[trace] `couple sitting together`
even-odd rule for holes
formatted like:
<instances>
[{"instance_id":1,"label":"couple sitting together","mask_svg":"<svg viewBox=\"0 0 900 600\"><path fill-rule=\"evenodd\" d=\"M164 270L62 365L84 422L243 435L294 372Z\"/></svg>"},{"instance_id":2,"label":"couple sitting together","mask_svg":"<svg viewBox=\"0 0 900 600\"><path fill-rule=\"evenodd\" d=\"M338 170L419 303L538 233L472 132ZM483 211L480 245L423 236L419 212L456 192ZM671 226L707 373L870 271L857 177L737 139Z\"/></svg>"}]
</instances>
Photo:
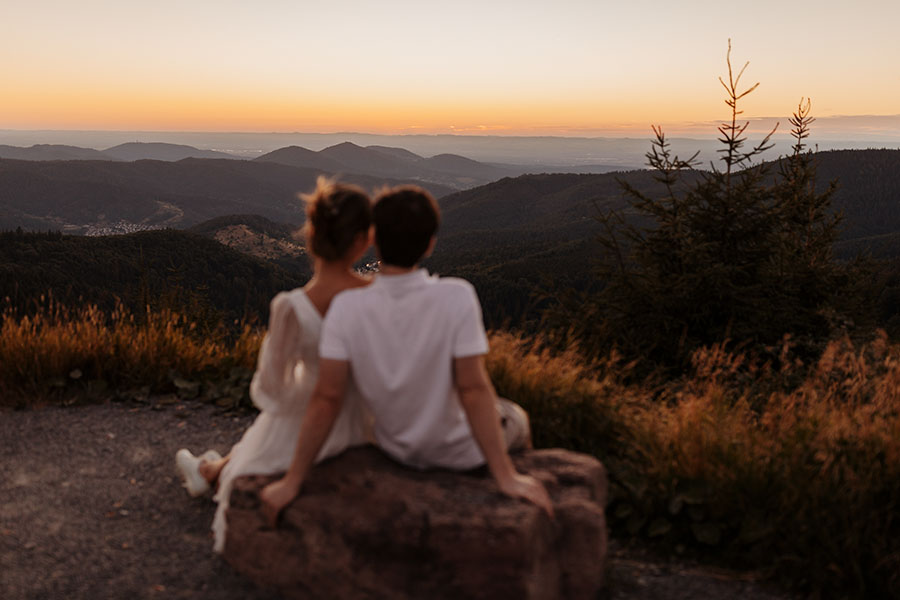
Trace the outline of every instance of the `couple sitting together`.
<instances>
[{"instance_id":1,"label":"couple sitting together","mask_svg":"<svg viewBox=\"0 0 900 600\"><path fill-rule=\"evenodd\" d=\"M417 264L432 251L440 218L437 202L423 189L408 185L384 191L372 203L361 189L320 179L316 191L306 198L306 247L315 260L313 277L304 288L278 294L272 301L268 333L263 342L251 388L251 399L262 412L224 459L211 450L197 458L183 448L176 456L176 464L191 495L200 495L217 483L214 551L224 551L225 514L235 476L287 472L260 492L265 517L274 527L278 514L296 497L311 466L350 447L374 441L390 457L410 467L467 470L486 464L503 494L527 499L552 514L549 496L540 481L516 472L507 451L531 446L528 416L519 406L496 396L483 363L488 347L478 300L473 287L462 279L432 277ZM355 273L352 266L369 248L373 222L375 245L381 264L380 273L370 280Z\"/></svg>"}]
</instances>

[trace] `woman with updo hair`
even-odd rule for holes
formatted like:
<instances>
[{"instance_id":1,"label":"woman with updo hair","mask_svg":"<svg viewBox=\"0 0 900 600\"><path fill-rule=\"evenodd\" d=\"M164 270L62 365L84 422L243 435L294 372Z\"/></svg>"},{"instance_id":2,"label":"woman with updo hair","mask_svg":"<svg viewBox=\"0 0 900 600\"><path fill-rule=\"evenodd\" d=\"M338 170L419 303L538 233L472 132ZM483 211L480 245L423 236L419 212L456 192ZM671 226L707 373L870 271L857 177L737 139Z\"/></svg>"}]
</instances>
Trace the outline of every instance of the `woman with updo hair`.
<instances>
[{"instance_id":1,"label":"woman with updo hair","mask_svg":"<svg viewBox=\"0 0 900 600\"><path fill-rule=\"evenodd\" d=\"M344 290L367 285L370 281L352 269L370 245L372 220L371 200L360 188L320 177L312 194L302 196L306 204L306 223L301 231L313 264L313 276L304 287L277 294L271 303L269 327L259 352L257 367L250 388L251 399L260 410L259 415L227 456L223 458L213 449L196 458L186 448L176 453L176 467L190 496L200 496L218 483L214 499L218 504L212 527L215 539L214 551L221 553L224 548L226 524L225 515L234 478L249 474L272 474L286 471L290 464L300 428L318 373L318 345L323 318L334 296ZM318 457L317 462L371 439L371 421L355 389L351 386L343 403L342 411Z\"/></svg>"}]
</instances>

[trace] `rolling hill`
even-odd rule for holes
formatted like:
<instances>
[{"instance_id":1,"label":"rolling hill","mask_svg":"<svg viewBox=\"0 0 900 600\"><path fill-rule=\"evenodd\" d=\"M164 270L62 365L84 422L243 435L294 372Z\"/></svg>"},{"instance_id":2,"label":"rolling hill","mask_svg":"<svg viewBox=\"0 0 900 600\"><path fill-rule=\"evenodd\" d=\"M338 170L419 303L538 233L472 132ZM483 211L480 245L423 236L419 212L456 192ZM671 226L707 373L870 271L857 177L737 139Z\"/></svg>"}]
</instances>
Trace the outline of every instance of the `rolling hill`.
<instances>
[{"instance_id":1,"label":"rolling hill","mask_svg":"<svg viewBox=\"0 0 900 600\"><path fill-rule=\"evenodd\" d=\"M0 159L33 160L37 161L62 160L115 160L113 157L97 150L66 145L52 144L38 144L27 148L7 145L0 145Z\"/></svg>"},{"instance_id":2,"label":"rolling hill","mask_svg":"<svg viewBox=\"0 0 900 600\"><path fill-rule=\"evenodd\" d=\"M131 161L147 159L169 161L175 161L187 158L218 158L237 159L240 158L227 153L200 149L188 145L157 142L128 142L103 150L66 145L52 144L40 144L25 148L16 146L0 145L0 158L6 158L20 160L50 161L63 160L102 160Z\"/></svg>"},{"instance_id":3,"label":"rolling hill","mask_svg":"<svg viewBox=\"0 0 900 600\"><path fill-rule=\"evenodd\" d=\"M212 239L243 253L275 264L291 272L306 276L311 275L311 262L305 248L303 240L295 236L297 229L289 225L274 222L258 215L230 215L215 218L192 227L187 231Z\"/></svg>"},{"instance_id":4,"label":"rolling hill","mask_svg":"<svg viewBox=\"0 0 900 600\"><path fill-rule=\"evenodd\" d=\"M297 146L290 146L276 150L254 159L258 162L269 162L301 168L317 169L325 173L340 173L347 169L346 165L337 160L311 150Z\"/></svg>"},{"instance_id":5,"label":"rolling hill","mask_svg":"<svg viewBox=\"0 0 900 600\"><path fill-rule=\"evenodd\" d=\"M595 284L589 265L600 258L601 247L594 240L601 227L595 218L599 211L620 210L627 220L639 219L622 194L620 179L648 194L660 193L661 189L648 170L594 175L552 174L508 178L477 188L442 197L443 220L437 246L428 266L441 274L463 276L475 283L484 304L487 323L497 326L509 318L535 322L546 300L533 300L535 290L550 294L563 287L583 288ZM866 252L891 261L900 257L900 150L827 151L817 155L819 188L824 190L830 181L837 180L839 185L832 202L833 209L844 214L836 254L844 259ZM653 226L650 221L638 225Z\"/></svg>"},{"instance_id":6,"label":"rolling hill","mask_svg":"<svg viewBox=\"0 0 900 600\"><path fill-rule=\"evenodd\" d=\"M286 147L254 159L261 162L272 162L306 168L320 169L326 173L360 174L406 180L424 185L437 184L457 189L466 189L507 176L521 174L518 170L485 164L456 155L444 154L429 158L425 158L402 148L379 146L362 147L351 142L343 142L316 152L296 146Z\"/></svg>"},{"instance_id":7,"label":"rolling hill","mask_svg":"<svg viewBox=\"0 0 900 600\"><path fill-rule=\"evenodd\" d=\"M426 185L435 184L458 190L472 188L501 178L530 173L552 172L599 173L613 171L613 167L581 163L568 166L532 164L526 165L496 164L481 162L456 154L444 152L427 158L403 148L380 145L361 146L345 141L316 152L296 145L284 147L267 153L253 160L317 170L327 174L340 175L354 174L393 179L402 179ZM123 161L156 160L172 162L190 158L245 160L242 157L224 152L201 149L184 144L157 142L127 142L103 150L61 145L36 145L29 148L0 145L0 157L21 160L109 160Z\"/></svg>"},{"instance_id":8,"label":"rolling hill","mask_svg":"<svg viewBox=\"0 0 900 600\"><path fill-rule=\"evenodd\" d=\"M145 160L130 162L95 161L32 161L0 160L0 229L28 228L60 230L73 233L85 232L89 227L101 227L125 221L144 228L159 227L184 228L218 216L250 213L262 215L277 222L298 224L303 222L302 204L296 194L314 189L319 170L294 167L268 162L190 158L175 162ZM364 175L348 174L343 179L371 191L386 185L396 185L402 181ZM451 189L431 183L428 188L438 197L448 194Z\"/></svg>"},{"instance_id":9,"label":"rolling hill","mask_svg":"<svg viewBox=\"0 0 900 600\"><path fill-rule=\"evenodd\" d=\"M837 181L838 188L833 200L833 208L844 215L841 240L850 240L900 232L900 150L838 150L817 153L818 173L817 185L821 190L831 181Z\"/></svg>"},{"instance_id":10,"label":"rolling hill","mask_svg":"<svg viewBox=\"0 0 900 600\"><path fill-rule=\"evenodd\" d=\"M227 153L209 150L203 150L186 145L156 142L129 142L105 149L103 154L119 160L130 161L142 160L179 161L187 158L236 159L239 158Z\"/></svg>"},{"instance_id":11,"label":"rolling hill","mask_svg":"<svg viewBox=\"0 0 900 600\"><path fill-rule=\"evenodd\" d=\"M565 237L574 238L599 210L624 209L628 215L628 204L623 195L620 181L625 181L647 194L661 193L662 187L654 181L652 172L645 170L603 174L544 174L505 178L487 185L445 196L440 201L443 213L442 234L448 235L479 230L506 231L534 234L555 230ZM823 191L831 181L837 181L838 187L832 202L833 209L843 214L840 240L854 240L900 232L900 150L847 150L822 152L816 155L818 169L817 186ZM702 172L698 171L686 178L702 176ZM769 172L775 172L776 166L772 165Z\"/></svg>"}]
</instances>

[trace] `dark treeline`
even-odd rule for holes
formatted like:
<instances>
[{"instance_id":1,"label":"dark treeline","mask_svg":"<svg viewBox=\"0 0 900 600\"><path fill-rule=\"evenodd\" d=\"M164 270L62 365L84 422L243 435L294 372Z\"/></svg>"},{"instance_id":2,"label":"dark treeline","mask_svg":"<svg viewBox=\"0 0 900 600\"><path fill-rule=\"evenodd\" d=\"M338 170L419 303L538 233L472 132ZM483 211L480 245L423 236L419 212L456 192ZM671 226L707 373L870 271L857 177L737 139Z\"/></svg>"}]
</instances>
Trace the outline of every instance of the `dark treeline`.
<instances>
[{"instance_id":1,"label":"dark treeline","mask_svg":"<svg viewBox=\"0 0 900 600\"><path fill-rule=\"evenodd\" d=\"M147 309L172 309L187 314L205 327L233 324L235 320L263 324L267 321L269 301L279 291L302 285L308 277L308 272L290 271L245 255L199 235L173 230L149 231L120 236L98 237L69 236L58 233L29 233L20 231L0 233L0 300L8 303L14 311L26 314L37 309L42 297L69 307L93 304L106 311L112 310L120 302L137 316Z\"/></svg>"}]
</instances>

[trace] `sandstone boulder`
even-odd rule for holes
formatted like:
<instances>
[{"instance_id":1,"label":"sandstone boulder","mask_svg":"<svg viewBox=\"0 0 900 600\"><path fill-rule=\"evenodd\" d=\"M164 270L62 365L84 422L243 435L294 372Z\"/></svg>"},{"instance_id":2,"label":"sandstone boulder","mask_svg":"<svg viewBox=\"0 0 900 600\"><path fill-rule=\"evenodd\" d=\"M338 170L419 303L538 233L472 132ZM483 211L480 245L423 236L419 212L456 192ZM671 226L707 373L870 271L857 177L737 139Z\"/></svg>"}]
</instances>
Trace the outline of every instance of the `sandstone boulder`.
<instances>
[{"instance_id":1,"label":"sandstone boulder","mask_svg":"<svg viewBox=\"0 0 900 600\"><path fill-rule=\"evenodd\" d=\"M224 557L234 568L260 584L275 589L286 598L369 599L570 599L595 598L603 583L607 545L604 511L607 489L605 470L599 461L589 456L557 449L532 451L512 456L519 471L530 473L545 483L554 503L556 518L552 520L530 503L502 496L485 468L469 473L442 471L420 472L398 465L374 447L361 447L318 465L304 484L303 492L284 512L276 529L265 526L259 508L258 491L274 477L249 476L236 479L227 516L228 528Z\"/></svg>"}]
</instances>

